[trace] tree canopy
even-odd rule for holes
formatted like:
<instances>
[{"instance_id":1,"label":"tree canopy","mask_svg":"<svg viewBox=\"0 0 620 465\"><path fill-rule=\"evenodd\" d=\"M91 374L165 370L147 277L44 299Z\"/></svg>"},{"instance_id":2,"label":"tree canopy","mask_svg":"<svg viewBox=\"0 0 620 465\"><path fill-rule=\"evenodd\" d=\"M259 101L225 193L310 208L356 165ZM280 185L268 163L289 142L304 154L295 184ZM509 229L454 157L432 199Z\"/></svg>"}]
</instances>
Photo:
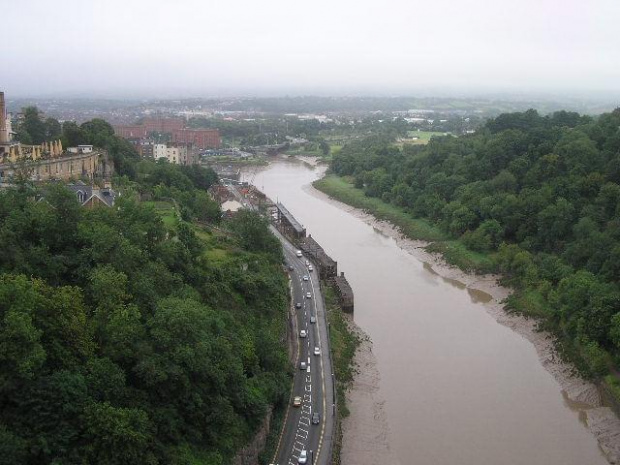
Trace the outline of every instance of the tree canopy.
<instances>
[{"instance_id":1,"label":"tree canopy","mask_svg":"<svg viewBox=\"0 0 620 465\"><path fill-rule=\"evenodd\" d=\"M354 184L368 195L402 207L413 216L428 219L475 251L490 254L495 258L497 269L519 290L510 300L511 305L536 295L551 326L560 334L567 335L594 373L602 374L611 364L620 364L620 286L620 132L620 108L595 118L563 111L543 116L532 110L501 115L491 120L475 134L458 138L450 136L432 138L428 145L396 147L390 141L374 137L350 143L334 156L331 168L338 175L352 177Z\"/></svg>"},{"instance_id":2,"label":"tree canopy","mask_svg":"<svg viewBox=\"0 0 620 465\"><path fill-rule=\"evenodd\" d=\"M265 222L251 218L238 236L198 227L189 221L197 218L208 221L219 217L219 207L212 209L203 187L210 185L212 174L206 170L145 162L133 185L129 180L115 208L81 209L73 194L56 184L41 190L19 187L0 192L0 230L4 236L0 256L0 452L0 464L154 464L227 463L254 432L271 406L285 403L290 380L285 347L280 342L285 330L287 287L281 264L282 251L276 240L269 241ZM158 202L170 206L173 220L164 222L156 209ZM102 123L96 123L81 130L96 134L110 133ZM245 230L263 238L258 245L248 240ZM144 203L139 198L157 195L164 200Z\"/></svg>"}]
</instances>

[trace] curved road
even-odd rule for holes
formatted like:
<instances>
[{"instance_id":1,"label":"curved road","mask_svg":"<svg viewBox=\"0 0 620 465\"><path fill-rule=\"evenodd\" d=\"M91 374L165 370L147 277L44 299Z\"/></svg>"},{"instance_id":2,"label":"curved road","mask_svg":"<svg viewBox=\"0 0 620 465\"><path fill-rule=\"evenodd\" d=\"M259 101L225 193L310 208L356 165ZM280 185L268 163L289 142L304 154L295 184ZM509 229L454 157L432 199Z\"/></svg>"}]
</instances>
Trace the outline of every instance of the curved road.
<instances>
[{"instance_id":1,"label":"curved road","mask_svg":"<svg viewBox=\"0 0 620 465\"><path fill-rule=\"evenodd\" d=\"M282 242L286 263L294 268L289 271L293 293L293 307L296 317L292 323L298 340L293 389L281 436L276 450L274 463L280 465L297 465L302 450L306 451L308 464L328 465L331 460L331 450L334 431L335 408L333 374L329 345L326 314L316 266L312 264L314 271L309 271L306 265L307 257L296 257L296 249L273 227L273 232ZM301 407L292 407L292 399L297 396L302 398ZM321 416L318 424L312 424L313 413L317 413ZM299 337L301 329L307 332L306 338ZM306 362L307 368L303 370L299 368L302 361ZM320 355L314 355L315 346L320 348ZM296 303L301 303L301 309L295 309ZM316 317L316 322L311 324L311 317Z\"/></svg>"}]
</instances>

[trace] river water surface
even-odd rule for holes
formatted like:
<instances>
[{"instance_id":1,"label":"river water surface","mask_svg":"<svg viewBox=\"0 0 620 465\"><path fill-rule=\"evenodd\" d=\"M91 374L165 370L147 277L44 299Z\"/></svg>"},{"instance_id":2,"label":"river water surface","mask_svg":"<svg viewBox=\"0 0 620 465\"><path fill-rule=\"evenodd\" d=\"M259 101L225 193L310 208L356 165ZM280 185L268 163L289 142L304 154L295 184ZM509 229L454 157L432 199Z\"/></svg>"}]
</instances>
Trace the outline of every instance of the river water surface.
<instances>
[{"instance_id":1,"label":"river water surface","mask_svg":"<svg viewBox=\"0 0 620 465\"><path fill-rule=\"evenodd\" d=\"M380 375L379 394L385 401L385 411L389 428L389 443L396 462L405 465L607 465L595 439L579 419L579 413L566 402L556 381L542 366L532 343L498 322L484 309L490 295L468 289L460 282L440 277L426 264L399 247L396 241L352 214L317 195L308 185L322 175L323 169L297 162L279 161L265 168L246 169L244 176L275 201L279 200L338 263L338 271L344 271L355 293L355 322L371 337Z\"/></svg>"}]
</instances>

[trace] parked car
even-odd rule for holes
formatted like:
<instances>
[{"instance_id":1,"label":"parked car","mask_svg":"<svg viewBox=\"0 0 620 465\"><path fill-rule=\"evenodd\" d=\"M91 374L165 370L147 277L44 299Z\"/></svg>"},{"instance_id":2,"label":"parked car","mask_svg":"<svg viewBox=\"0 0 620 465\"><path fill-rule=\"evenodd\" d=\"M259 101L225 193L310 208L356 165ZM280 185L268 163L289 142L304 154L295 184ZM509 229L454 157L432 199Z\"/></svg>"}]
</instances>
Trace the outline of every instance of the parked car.
<instances>
[{"instance_id":1,"label":"parked car","mask_svg":"<svg viewBox=\"0 0 620 465\"><path fill-rule=\"evenodd\" d=\"M316 322L316 318L315 316L311 316L310 318L310 322L311 324L315 324Z\"/></svg>"},{"instance_id":2,"label":"parked car","mask_svg":"<svg viewBox=\"0 0 620 465\"><path fill-rule=\"evenodd\" d=\"M306 450L302 450L298 458L298 464L306 464L307 462L307 452Z\"/></svg>"},{"instance_id":3,"label":"parked car","mask_svg":"<svg viewBox=\"0 0 620 465\"><path fill-rule=\"evenodd\" d=\"M307 363L305 361L301 361L299 366L300 370L306 370L307 366Z\"/></svg>"},{"instance_id":4,"label":"parked car","mask_svg":"<svg viewBox=\"0 0 620 465\"><path fill-rule=\"evenodd\" d=\"M311 265L308 266L308 271L312 272L313 270L313 266Z\"/></svg>"},{"instance_id":5,"label":"parked car","mask_svg":"<svg viewBox=\"0 0 620 465\"><path fill-rule=\"evenodd\" d=\"M295 305L296 308L298 309L302 308L302 304L299 302L298 301Z\"/></svg>"},{"instance_id":6,"label":"parked car","mask_svg":"<svg viewBox=\"0 0 620 465\"><path fill-rule=\"evenodd\" d=\"M288 265L288 269L289 271L293 271L294 269L293 265Z\"/></svg>"},{"instance_id":7,"label":"parked car","mask_svg":"<svg viewBox=\"0 0 620 465\"><path fill-rule=\"evenodd\" d=\"M315 356L319 356L321 353L320 347L316 346L315 346L314 350L314 354Z\"/></svg>"},{"instance_id":8,"label":"parked car","mask_svg":"<svg viewBox=\"0 0 620 465\"><path fill-rule=\"evenodd\" d=\"M314 424L316 425L320 423L320 415L318 412L314 412L312 416L312 424Z\"/></svg>"},{"instance_id":9,"label":"parked car","mask_svg":"<svg viewBox=\"0 0 620 465\"><path fill-rule=\"evenodd\" d=\"M298 257L302 257L302 252L301 250L297 250L296 252L296 256Z\"/></svg>"},{"instance_id":10,"label":"parked car","mask_svg":"<svg viewBox=\"0 0 620 465\"><path fill-rule=\"evenodd\" d=\"M304 338L308 335L307 334L306 330L301 329L299 334L300 338Z\"/></svg>"},{"instance_id":11,"label":"parked car","mask_svg":"<svg viewBox=\"0 0 620 465\"><path fill-rule=\"evenodd\" d=\"M293 407L300 407L302 402L302 398L299 396L295 396L293 400Z\"/></svg>"}]
</instances>

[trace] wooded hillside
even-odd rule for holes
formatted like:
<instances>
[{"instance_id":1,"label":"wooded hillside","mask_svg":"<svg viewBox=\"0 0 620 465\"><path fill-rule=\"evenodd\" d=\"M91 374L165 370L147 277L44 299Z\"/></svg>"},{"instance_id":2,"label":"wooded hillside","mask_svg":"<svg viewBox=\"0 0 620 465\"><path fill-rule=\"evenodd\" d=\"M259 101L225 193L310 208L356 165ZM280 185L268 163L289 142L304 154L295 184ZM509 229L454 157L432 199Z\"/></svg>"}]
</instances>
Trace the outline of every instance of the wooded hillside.
<instances>
[{"instance_id":1,"label":"wooded hillside","mask_svg":"<svg viewBox=\"0 0 620 465\"><path fill-rule=\"evenodd\" d=\"M596 118L565 112L542 116L533 110L501 115L471 136L433 138L427 146L409 146L399 149L389 140L375 137L347 145L333 159L332 170L338 175L351 177L353 183L368 195L401 207L413 217L426 219L442 229L448 237L457 238L471 250L492 258L493 265L478 271L500 271L517 290L508 306L542 317L547 326L558 333L576 360L584 361L592 374L605 375L620 362L620 170L620 108ZM616 379L610 375L606 380L620 392Z\"/></svg>"},{"instance_id":2,"label":"wooded hillside","mask_svg":"<svg viewBox=\"0 0 620 465\"><path fill-rule=\"evenodd\" d=\"M136 165L136 179L119 179L123 192L113 208L82 209L73 193L53 183L38 189L24 183L0 193L0 334L0 464L225 464L248 441L270 407L286 401L290 382L284 338L288 294L279 242L269 233L265 220L249 212L231 222L229 233L194 225L191 220L218 221L220 208L204 192L214 177L208 170L183 168L165 163L142 162Z\"/></svg>"}]
</instances>

